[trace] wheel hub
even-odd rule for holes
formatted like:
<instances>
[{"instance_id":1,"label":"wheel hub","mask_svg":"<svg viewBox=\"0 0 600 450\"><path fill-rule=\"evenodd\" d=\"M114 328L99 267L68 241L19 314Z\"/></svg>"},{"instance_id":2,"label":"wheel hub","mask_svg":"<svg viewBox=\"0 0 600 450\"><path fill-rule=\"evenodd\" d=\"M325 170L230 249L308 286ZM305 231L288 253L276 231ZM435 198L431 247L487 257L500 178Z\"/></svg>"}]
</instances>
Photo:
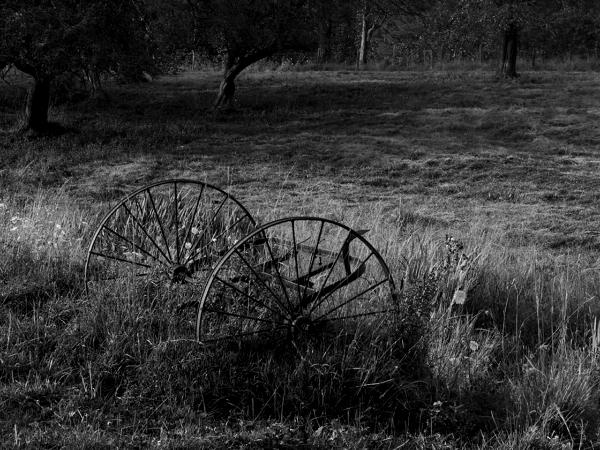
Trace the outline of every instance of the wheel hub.
<instances>
[{"instance_id":1,"label":"wheel hub","mask_svg":"<svg viewBox=\"0 0 600 450\"><path fill-rule=\"evenodd\" d=\"M295 316L288 319L288 326L289 330L292 335L296 335L310 332L313 324L311 319L309 315L300 314L300 315Z\"/></svg>"},{"instance_id":2,"label":"wheel hub","mask_svg":"<svg viewBox=\"0 0 600 450\"><path fill-rule=\"evenodd\" d=\"M172 269L171 278L171 282L174 283L185 283L187 277L191 277L192 275L191 271L184 265L177 265Z\"/></svg>"}]
</instances>

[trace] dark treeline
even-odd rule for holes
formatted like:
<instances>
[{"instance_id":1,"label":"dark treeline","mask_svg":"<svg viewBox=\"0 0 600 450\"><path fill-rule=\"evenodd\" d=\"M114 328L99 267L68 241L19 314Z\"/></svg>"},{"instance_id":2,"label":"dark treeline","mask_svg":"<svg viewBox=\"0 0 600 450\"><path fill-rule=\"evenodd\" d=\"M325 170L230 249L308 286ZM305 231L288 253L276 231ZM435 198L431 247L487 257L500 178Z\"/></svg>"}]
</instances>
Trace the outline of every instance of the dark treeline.
<instances>
[{"instance_id":1,"label":"dark treeline","mask_svg":"<svg viewBox=\"0 0 600 450\"><path fill-rule=\"evenodd\" d=\"M285 55L318 64L333 63L353 64L359 69L374 61L395 65L426 64L468 59L482 62L497 61L500 76L517 77L517 58L525 56L534 64L541 59L583 57L598 58L600 43L600 2L593 0L124 0L4 0L0 8L0 75L12 66L31 76L34 82L29 93L21 130L39 132L49 129L47 113L51 90L63 85L103 97L102 80L108 77L129 80L149 79L153 74L177 71L193 55L194 60L222 64L225 72L214 107L229 107L234 96L236 77L246 68L260 60Z\"/></svg>"},{"instance_id":2,"label":"dark treeline","mask_svg":"<svg viewBox=\"0 0 600 450\"><path fill-rule=\"evenodd\" d=\"M318 58L334 62L356 61L359 66L371 61L384 61L390 64L401 65L411 62L429 63L468 59L483 62L499 60L498 68L505 76L516 76L517 56L525 57L534 63L539 59L585 57L598 59L600 48L600 2L592 0L442 0L407 1L385 0L362 0L351 3L344 2L338 7L331 6L320 17L318 29L320 33Z\"/></svg>"}]
</instances>

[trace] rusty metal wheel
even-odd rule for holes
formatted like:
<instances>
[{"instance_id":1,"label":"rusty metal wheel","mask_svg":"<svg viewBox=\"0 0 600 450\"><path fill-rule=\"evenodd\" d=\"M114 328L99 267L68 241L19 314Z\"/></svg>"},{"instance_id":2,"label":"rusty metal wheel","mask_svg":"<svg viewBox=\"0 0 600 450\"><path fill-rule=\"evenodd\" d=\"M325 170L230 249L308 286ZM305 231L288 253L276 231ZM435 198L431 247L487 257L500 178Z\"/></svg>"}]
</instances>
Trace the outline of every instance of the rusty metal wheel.
<instances>
[{"instance_id":1,"label":"rusty metal wheel","mask_svg":"<svg viewBox=\"0 0 600 450\"><path fill-rule=\"evenodd\" d=\"M200 292L213 266L228 249L255 227L255 221L245 207L225 191L206 183L190 180L175 179L158 182L139 189L121 200L103 219L94 235L87 254L85 269L85 287L88 298L96 296L100 299L128 292L130 298L152 300L176 296L179 305L186 301L196 303ZM194 308L192 322L195 322L196 309Z\"/></svg>"},{"instance_id":2,"label":"rusty metal wheel","mask_svg":"<svg viewBox=\"0 0 600 450\"><path fill-rule=\"evenodd\" d=\"M356 231L336 221L315 217L293 217L274 221L260 227L234 245L222 258L211 273L200 300L196 326L197 339L203 343L262 339L267 336L276 341L290 337L309 336L325 331L336 333L354 323L365 323L391 316L397 309L396 288L388 267L380 254L364 237L365 231Z\"/></svg>"}]
</instances>

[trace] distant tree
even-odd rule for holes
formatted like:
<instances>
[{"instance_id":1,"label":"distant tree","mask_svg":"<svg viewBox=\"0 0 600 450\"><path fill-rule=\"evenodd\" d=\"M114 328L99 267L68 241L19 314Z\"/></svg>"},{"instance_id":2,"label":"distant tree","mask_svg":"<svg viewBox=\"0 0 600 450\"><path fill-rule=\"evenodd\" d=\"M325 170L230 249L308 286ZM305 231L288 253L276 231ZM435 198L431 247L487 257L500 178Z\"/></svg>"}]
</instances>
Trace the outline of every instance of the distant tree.
<instances>
[{"instance_id":1,"label":"distant tree","mask_svg":"<svg viewBox=\"0 0 600 450\"><path fill-rule=\"evenodd\" d=\"M570 60L576 55L583 55L587 57L598 57L598 47L600 43L600 2L593 0L564 0L545 17L546 31L544 35L547 52L566 55Z\"/></svg>"},{"instance_id":2,"label":"distant tree","mask_svg":"<svg viewBox=\"0 0 600 450\"><path fill-rule=\"evenodd\" d=\"M129 78L139 76L143 70L152 71L153 61L140 5L134 0L91 0L84 2L73 0L3 0L0 6L0 61L10 64L33 78L33 84L28 94L21 130L42 133L48 130L48 113L52 83L60 76L67 73L87 74L94 88L98 88L98 74L105 71L119 73Z\"/></svg>"},{"instance_id":3,"label":"distant tree","mask_svg":"<svg viewBox=\"0 0 600 450\"><path fill-rule=\"evenodd\" d=\"M367 63L369 54L375 34L388 23L400 20L400 21L421 16L435 5L436 0L358 0L356 4L359 21L359 39L357 61L357 67L361 68Z\"/></svg>"},{"instance_id":4,"label":"distant tree","mask_svg":"<svg viewBox=\"0 0 600 450\"><path fill-rule=\"evenodd\" d=\"M412 58L423 61L446 60L461 58L484 61L499 54L499 71L505 78L518 76L517 63L520 54L528 55L533 63L538 55L545 57L559 57L579 55L589 58L600 58L600 1L596 0L429 0L420 2L407 0L360 0L357 7L357 50L366 38L371 54L396 60L401 56L408 62ZM369 24L373 22L373 14L361 23L362 11L384 11L386 18L380 30L370 35ZM366 53L358 50L359 56L365 57Z\"/></svg>"},{"instance_id":5,"label":"distant tree","mask_svg":"<svg viewBox=\"0 0 600 450\"><path fill-rule=\"evenodd\" d=\"M450 19L450 33L448 39L448 44L452 46L455 55L462 57L469 57L473 59L477 59L481 62L485 61L486 56L494 47L496 40L493 31L494 26L492 14L487 4L488 2L480 0L460 0L455 2L456 4Z\"/></svg>"},{"instance_id":6,"label":"distant tree","mask_svg":"<svg viewBox=\"0 0 600 450\"><path fill-rule=\"evenodd\" d=\"M519 50L522 44L522 38L526 36L531 43L538 41L541 29L547 23L550 16L559 9L565 0L494 0L495 10L493 14L496 27L500 30L502 38L501 54L499 68L500 75L509 78L514 78L518 76L517 67L517 61Z\"/></svg>"},{"instance_id":7,"label":"distant tree","mask_svg":"<svg viewBox=\"0 0 600 450\"><path fill-rule=\"evenodd\" d=\"M319 1L314 4L316 32L318 41L318 45L316 57L316 63L323 63L334 59L339 60L345 60L347 48L352 47L351 54L354 59L355 39L354 31L355 23L355 9L353 4L354 0L331 0L329 1Z\"/></svg>"},{"instance_id":8,"label":"distant tree","mask_svg":"<svg viewBox=\"0 0 600 450\"><path fill-rule=\"evenodd\" d=\"M520 37L523 26L526 21L529 10L529 2L526 0L494 0L496 8L494 12L495 21L502 35L502 43L499 70L500 75L509 78L514 78L518 76L517 69L517 59L520 42Z\"/></svg>"},{"instance_id":9,"label":"distant tree","mask_svg":"<svg viewBox=\"0 0 600 450\"><path fill-rule=\"evenodd\" d=\"M209 38L208 33L204 33L203 24L199 24L197 15L191 13L190 8L191 0L143 0L145 21L148 35L152 35L152 42L155 47L154 61L164 73L177 72L189 59L190 55L202 47Z\"/></svg>"},{"instance_id":10,"label":"distant tree","mask_svg":"<svg viewBox=\"0 0 600 450\"><path fill-rule=\"evenodd\" d=\"M359 40L357 60L357 66L359 69L364 67L368 61L368 56L372 40L375 32L381 28L389 17L391 12L388 3L380 0L361 0L359 4L359 10L358 14L359 20Z\"/></svg>"},{"instance_id":11,"label":"distant tree","mask_svg":"<svg viewBox=\"0 0 600 450\"><path fill-rule=\"evenodd\" d=\"M317 39L315 29L317 7L320 0L190 0L201 45L207 54L224 60L225 66L223 77L215 104L216 108L231 107L235 92L235 81L238 75L250 65L279 53L314 50L317 46Z\"/></svg>"}]
</instances>

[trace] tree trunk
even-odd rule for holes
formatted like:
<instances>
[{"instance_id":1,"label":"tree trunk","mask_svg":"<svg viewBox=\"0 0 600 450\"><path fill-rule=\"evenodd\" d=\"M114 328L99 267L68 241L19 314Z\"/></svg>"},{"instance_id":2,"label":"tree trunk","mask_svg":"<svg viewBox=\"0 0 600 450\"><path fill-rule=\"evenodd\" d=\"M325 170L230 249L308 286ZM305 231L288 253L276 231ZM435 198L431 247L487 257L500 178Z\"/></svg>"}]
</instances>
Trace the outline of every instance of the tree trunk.
<instances>
[{"instance_id":1,"label":"tree trunk","mask_svg":"<svg viewBox=\"0 0 600 450\"><path fill-rule=\"evenodd\" d=\"M252 64L260 60L273 55L276 51L276 48L270 47L258 51L252 54L241 57L230 53L227 57L223 79L220 85L218 96L214 104L214 109L228 109L233 107L233 101L235 93L235 79L243 70Z\"/></svg>"},{"instance_id":2,"label":"tree trunk","mask_svg":"<svg viewBox=\"0 0 600 450\"><path fill-rule=\"evenodd\" d=\"M327 62L331 56L331 42L333 27L331 20L327 20L326 24L321 24L319 32L319 43L317 53L317 63L320 64Z\"/></svg>"},{"instance_id":3,"label":"tree trunk","mask_svg":"<svg viewBox=\"0 0 600 450\"><path fill-rule=\"evenodd\" d=\"M359 70L362 69L367 62L368 44L368 35L367 12L367 5L365 0L361 13L361 24L360 41L358 53L357 63L357 67Z\"/></svg>"},{"instance_id":4,"label":"tree trunk","mask_svg":"<svg viewBox=\"0 0 600 450\"><path fill-rule=\"evenodd\" d=\"M519 31L517 26L511 23L504 32L502 54L502 60L500 70L501 75L508 78L516 78L518 75L516 68L519 39Z\"/></svg>"},{"instance_id":5,"label":"tree trunk","mask_svg":"<svg viewBox=\"0 0 600 450\"><path fill-rule=\"evenodd\" d=\"M428 49L423 51L423 59L424 64L428 66L429 70L433 70L434 66L434 62L433 51L432 49Z\"/></svg>"},{"instance_id":6,"label":"tree trunk","mask_svg":"<svg viewBox=\"0 0 600 450\"><path fill-rule=\"evenodd\" d=\"M106 102L107 102L111 99L103 87L100 75L96 70L91 69L87 71L87 80L89 84L90 98Z\"/></svg>"},{"instance_id":7,"label":"tree trunk","mask_svg":"<svg viewBox=\"0 0 600 450\"><path fill-rule=\"evenodd\" d=\"M235 61L242 59L237 57L230 52L227 56L224 74L214 106L215 109L230 109L233 105L233 100L235 93L235 79L239 73L244 69L239 67L241 61Z\"/></svg>"},{"instance_id":8,"label":"tree trunk","mask_svg":"<svg viewBox=\"0 0 600 450\"><path fill-rule=\"evenodd\" d=\"M48 129L48 114L50 95L50 78L44 77L34 78L34 85L29 89L26 103L25 116L21 127L21 131L32 131L36 133L45 133Z\"/></svg>"},{"instance_id":9,"label":"tree trunk","mask_svg":"<svg viewBox=\"0 0 600 450\"><path fill-rule=\"evenodd\" d=\"M233 101L235 93L235 76L230 73L226 71L226 73L220 85L218 95L214 105L214 109L231 109L233 106Z\"/></svg>"}]
</instances>

